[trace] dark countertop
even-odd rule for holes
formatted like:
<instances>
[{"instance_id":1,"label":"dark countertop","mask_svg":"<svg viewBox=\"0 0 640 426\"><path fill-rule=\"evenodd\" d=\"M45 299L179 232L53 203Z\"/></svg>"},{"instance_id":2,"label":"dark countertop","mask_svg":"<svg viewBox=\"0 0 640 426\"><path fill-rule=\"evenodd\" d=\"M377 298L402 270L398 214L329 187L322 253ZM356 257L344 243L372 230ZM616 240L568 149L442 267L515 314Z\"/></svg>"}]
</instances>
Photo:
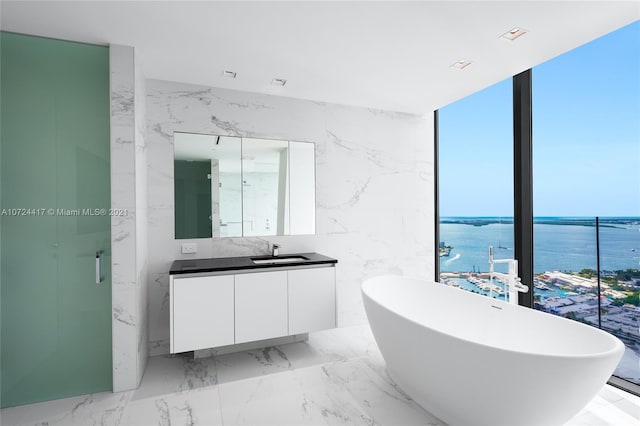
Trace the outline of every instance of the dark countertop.
<instances>
[{"instance_id":1,"label":"dark countertop","mask_svg":"<svg viewBox=\"0 0 640 426\"><path fill-rule=\"evenodd\" d=\"M253 269L259 269L283 267L325 264L336 264L338 260L316 253L284 253L277 256L280 258L294 256L302 256L308 260L287 262L274 264L257 264L253 263L252 259L267 259L272 257L268 255L262 255L235 257L226 257L202 259L177 260L172 263L170 270L171 275L212 272Z\"/></svg>"}]
</instances>

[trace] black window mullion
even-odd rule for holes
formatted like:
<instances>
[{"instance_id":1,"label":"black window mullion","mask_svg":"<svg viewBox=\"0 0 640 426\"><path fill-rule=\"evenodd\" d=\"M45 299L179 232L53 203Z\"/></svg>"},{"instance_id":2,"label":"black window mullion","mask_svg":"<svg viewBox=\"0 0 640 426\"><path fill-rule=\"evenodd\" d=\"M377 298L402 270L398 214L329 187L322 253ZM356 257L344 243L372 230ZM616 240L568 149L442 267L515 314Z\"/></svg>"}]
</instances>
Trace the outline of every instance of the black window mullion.
<instances>
[{"instance_id":1,"label":"black window mullion","mask_svg":"<svg viewBox=\"0 0 640 426\"><path fill-rule=\"evenodd\" d=\"M438 149L439 145L439 135L438 114L438 110L434 110L434 115L434 189L434 206L435 226L434 230L435 248L435 262L434 273L436 282L440 282L440 263L439 254L440 234L439 197L439 153Z\"/></svg>"},{"instance_id":2,"label":"black window mullion","mask_svg":"<svg viewBox=\"0 0 640 426\"><path fill-rule=\"evenodd\" d=\"M534 307L533 268L533 177L532 132L532 71L529 69L513 77L513 115L514 147L514 256L518 261L518 275L529 288L528 293L519 293L519 304L523 306Z\"/></svg>"}]
</instances>

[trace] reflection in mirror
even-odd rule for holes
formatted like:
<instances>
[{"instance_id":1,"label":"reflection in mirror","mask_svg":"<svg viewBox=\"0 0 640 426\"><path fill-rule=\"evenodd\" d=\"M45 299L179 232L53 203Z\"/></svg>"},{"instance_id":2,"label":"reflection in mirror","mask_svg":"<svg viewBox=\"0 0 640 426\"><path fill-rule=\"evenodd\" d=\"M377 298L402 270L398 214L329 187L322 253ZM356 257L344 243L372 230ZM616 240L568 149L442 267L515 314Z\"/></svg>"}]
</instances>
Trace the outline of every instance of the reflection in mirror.
<instances>
[{"instance_id":1,"label":"reflection in mirror","mask_svg":"<svg viewBox=\"0 0 640 426\"><path fill-rule=\"evenodd\" d=\"M315 234L315 147L314 143L183 133L175 132L174 138L175 239L223 237L292 235Z\"/></svg>"},{"instance_id":2,"label":"reflection in mirror","mask_svg":"<svg viewBox=\"0 0 640 426\"><path fill-rule=\"evenodd\" d=\"M242 179L244 236L289 235L288 204L288 175L287 171L288 159L288 141L242 138Z\"/></svg>"},{"instance_id":3,"label":"reflection in mirror","mask_svg":"<svg viewBox=\"0 0 640 426\"><path fill-rule=\"evenodd\" d=\"M241 138L185 133L174 133L174 185L175 207L175 239L242 236L242 198L241 160Z\"/></svg>"}]
</instances>

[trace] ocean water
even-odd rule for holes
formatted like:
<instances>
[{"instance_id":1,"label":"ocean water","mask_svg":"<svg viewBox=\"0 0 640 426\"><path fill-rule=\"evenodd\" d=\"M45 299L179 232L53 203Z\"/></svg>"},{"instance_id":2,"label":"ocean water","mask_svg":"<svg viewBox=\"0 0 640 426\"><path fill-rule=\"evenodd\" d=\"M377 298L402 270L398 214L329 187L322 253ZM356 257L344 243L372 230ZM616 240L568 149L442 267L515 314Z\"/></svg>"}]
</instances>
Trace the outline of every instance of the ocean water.
<instances>
[{"instance_id":1,"label":"ocean water","mask_svg":"<svg viewBox=\"0 0 640 426\"><path fill-rule=\"evenodd\" d=\"M567 224L569 218L552 218L534 224L534 273L557 270L577 272L585 268L596 269L596 230L594 226ZM449 256L440 258L440 272L449 272L488 271L488 246L494 246L495 258L513 258L513 224L503 223L492 223L481 226L455 222L460 218L441 218L456 223L440 223L440 240L453 247ZM611 227L600 226L600 240L601 270L611 270L640 269L640 218L633 224L616 224ZM474 218L464 218L468 221Z\"/></svg>"}]
</instances>

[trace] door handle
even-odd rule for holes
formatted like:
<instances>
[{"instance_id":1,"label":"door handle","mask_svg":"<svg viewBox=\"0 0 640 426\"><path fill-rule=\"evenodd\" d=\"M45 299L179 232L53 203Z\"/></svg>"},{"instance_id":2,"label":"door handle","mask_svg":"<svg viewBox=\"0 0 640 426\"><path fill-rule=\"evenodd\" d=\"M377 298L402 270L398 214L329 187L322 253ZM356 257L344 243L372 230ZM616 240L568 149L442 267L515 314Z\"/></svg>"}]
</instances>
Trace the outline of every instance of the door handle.
<instances>
[{"instance_id":1,"label":"door handle","mask_svg":"<svg viewBox=\"0 0 640 426\"><path fill-rule=\"evenodd\" d=\"M102 274L102 256L105 252L101 250L100 251L96 251L95 264L95 268L96 276L95 274L96 284L100 284L104 279L104 277Z\"/></svg>"}]
</instances>

